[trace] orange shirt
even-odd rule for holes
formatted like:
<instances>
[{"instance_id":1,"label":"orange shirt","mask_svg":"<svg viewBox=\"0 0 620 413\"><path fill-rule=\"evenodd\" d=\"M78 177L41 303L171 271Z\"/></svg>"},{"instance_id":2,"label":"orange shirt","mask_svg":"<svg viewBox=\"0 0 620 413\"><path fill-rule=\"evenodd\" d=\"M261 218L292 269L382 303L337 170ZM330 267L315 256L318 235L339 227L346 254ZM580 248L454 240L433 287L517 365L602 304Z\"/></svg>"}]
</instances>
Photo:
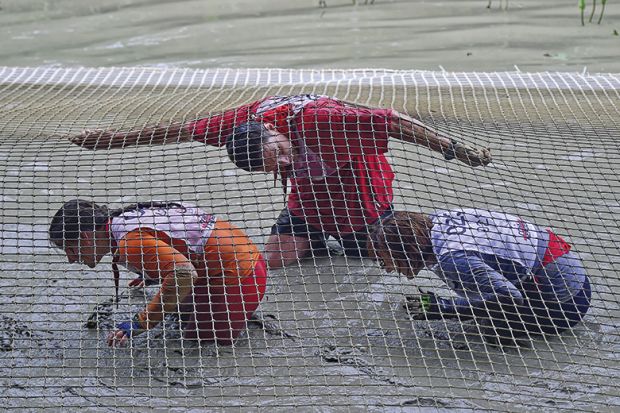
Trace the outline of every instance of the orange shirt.
<instances>
[{"instance_id":1,"label":"orange shirt","mask_svg":"<svg viewBox=\"0 0 620 413\"><path fill-rule=\"evenodd\" d=\"M226 221L218 219L212 232L206 243L203 255L191 252L183 240L170 237L164 232L144 227L129 232L120 240L118 250L119 262L128 268L149 278L161 281L161 290L138 316L145 329L151 328L162 320L165 312L179 311L178 306L186 300L192 290L192 285L196 280L183 280L177 277L177 268L194 269L199 278L206 278L206 282L216 285L227 284L239 284L242 279L253 275L255 264L260 257L259 250L243 231Z\"/></svg>"}]
</instances>

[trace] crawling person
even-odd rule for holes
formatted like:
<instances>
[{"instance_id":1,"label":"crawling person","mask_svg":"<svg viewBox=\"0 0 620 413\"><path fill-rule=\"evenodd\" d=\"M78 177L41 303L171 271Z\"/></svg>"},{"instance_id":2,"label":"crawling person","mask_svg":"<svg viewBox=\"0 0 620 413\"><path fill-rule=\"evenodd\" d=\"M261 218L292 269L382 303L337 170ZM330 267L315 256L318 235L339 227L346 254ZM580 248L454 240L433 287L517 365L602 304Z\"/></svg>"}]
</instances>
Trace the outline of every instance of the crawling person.
<instances>
[{"instance_id":1,"label":"crawling person","mask_svg":"<svg viewBox=\"0 0 620 413\"><path fill-rule=\"evenodd\" d=\"M187 204L154 202L140 203L120 209L112 210L89 201L76 199L66 202L53 217L49 230L51 243L64 251L70 263L81 263L93 268L108 254L113 255L113 266L118 297L118 264L138 274L146 280L162 283L160 290L147 306L130 320L119 323L106 339L109 346L124 346L130 338L154 327L163 320L165 313L179 314L186 339L199 339L229 345L246 328L246 323L258 306L265 292L267 272L262 255L245 233L228 222ZM143 282L138 278L129 284L135 286Z\"/></svg>"},{"instance_id":2,"label":"crawling person","mask_svg":"<svg viewBox=\"0 0 620 413\"><path fill-rule=\"evenodd\" d=\"M441 297L431 292L423 292L407 305L415 319L458 318L462 320L476 318L481 320L491 342L514 342L531 334L558 334L581 321L590 307L591 291L589 279L580 260L571 250L571 246L550 229L545 229L512 215L479 209L455 209L438 211L430 215L400 211L376 224L370 232L369 255L380 261L387 271L396 271L412 279L424 268L430 268L456 293L456 297Z\"/></svg>"}]
</instances>

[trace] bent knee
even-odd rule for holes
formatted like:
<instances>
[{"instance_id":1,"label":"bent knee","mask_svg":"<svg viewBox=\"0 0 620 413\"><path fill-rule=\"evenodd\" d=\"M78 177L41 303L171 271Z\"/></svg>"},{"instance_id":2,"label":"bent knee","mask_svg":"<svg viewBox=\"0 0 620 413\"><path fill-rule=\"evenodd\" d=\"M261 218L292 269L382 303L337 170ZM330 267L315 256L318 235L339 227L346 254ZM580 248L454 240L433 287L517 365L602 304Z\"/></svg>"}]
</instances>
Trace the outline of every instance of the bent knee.
<instances>
[{"instance_id":1,"label":"bent knee","mask_svg":"<svg viewBox=\"0 0 620 413\"><path fill-rule=\"evenodd\" d=\"M265 260L270 269L275 269L283 267L299 261L302 258L310 253L310 242L305 238L288 235L275 234L270 236L266 245L265 246Z\"/></svg>"}]
</instances>

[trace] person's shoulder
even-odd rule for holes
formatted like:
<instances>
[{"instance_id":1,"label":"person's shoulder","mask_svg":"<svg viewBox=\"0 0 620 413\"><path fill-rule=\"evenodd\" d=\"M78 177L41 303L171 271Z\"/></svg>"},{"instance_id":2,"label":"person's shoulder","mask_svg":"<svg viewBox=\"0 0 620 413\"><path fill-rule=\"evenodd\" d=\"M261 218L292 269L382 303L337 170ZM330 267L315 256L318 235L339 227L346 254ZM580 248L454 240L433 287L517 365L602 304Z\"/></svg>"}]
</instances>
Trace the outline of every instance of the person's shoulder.
<instances>
[{"instance_id":1,"label":"person's shoulder","mask_svg":"<svg viewBox=\"0 0 620 413\"><path fill-rule=\"evenodd\" d=\"M263 102L267 101L271 97L266 97L233 106L229 106L228 108L217 111L212 115L216 116L229 115L239 116L248 113L255 113ZM202 119L210 119L214 116L208 116Z\"/></svg>"},{"instance_id":2,"label":"person's shoulder","mask_svg":"<svg viewBox=\"0 0 620 413\"><path fill-rule=\"evenodd\" d=\"M316 105L342 105L346 104L346 102L340 99L333 97L325 95L316 95L313 100Z\"/></svg>"},{"instance_id":3,"label":"person's shoulder","mask_svg":"<svg viewBox=\"0 0 620 413\"><path fill-rule=\"evenodd\" d=\"M381 119L390 120L399 113L390 108L378 107L369 106L335 98L326 96L318 99L314 104L317 110L324 110L332 112L337 112L349 115L362 116L370 116L378 120Z\"/></svg>"},{"instance_id":4,"label":"person's shoulder","mask_svg":"<svg viewBox=\"0 0 620 413\"><path fill-rule=\"evenodd\" d=\"M151 228L140 227L130 230L120 239L129 245L142 246L142 243L146 240L152 240L158 238L157 231Z\"/></svg>"},{"instance_id":5,"label":"person's shoulder","mask_svg":"<svg viewBox=\"0 0 620 413\"><path fill-rule=\"evenodd\" d=\"M338 108L344 108L346 103L336 98L321 95L319 96L314 96L306 102L304 102L303 107L304 111L319 110L328 110Z\"/></svg>"},{"instance_id":6,"label":"person's shoulder","mask_svg":"<svg viewBox=\"0 0 620 413\"><path fill-rule=\"evenodd\" d=\"M244 231L236 225L234 224L230 221L226 219L223 219L219 218L215 221L214 226L214 230L233 233L233 232L240 231Z\"/></svg>"}]
</instances>

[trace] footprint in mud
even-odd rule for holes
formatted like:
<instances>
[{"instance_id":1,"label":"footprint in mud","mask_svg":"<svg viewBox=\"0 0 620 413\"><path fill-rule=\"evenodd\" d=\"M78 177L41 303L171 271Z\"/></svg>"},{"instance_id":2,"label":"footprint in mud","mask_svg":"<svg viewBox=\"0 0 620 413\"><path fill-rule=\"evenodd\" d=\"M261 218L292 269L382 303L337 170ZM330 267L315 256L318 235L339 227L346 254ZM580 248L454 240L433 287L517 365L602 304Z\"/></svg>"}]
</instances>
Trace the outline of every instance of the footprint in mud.
<instances>
[{"instance_id":1,"label":"footprint in mud","mask_svg":"<svg viewBox=\"0 0 620 413\"><path fill-rule=\"evenodd\" d=\"M114 298L105 302L99 304L95 306L92 313L87 320L84 325L89 329L95 329L100 326L104 326L107 324L111 324L111 318L113 311L113 306Z\"/></svg>"},{"instance_id":2,"label":"footprint in mud","mask_svg":"<svg viewBox=\"0 0 620 413\"><path fill-rule=\"evenodd\" d=\"M258 325L261 328L269 335L282 337L284 338L299 339L300 337L281 328L280 320L275 316L271 314L264 314L260 311L256 311L253 315L248 322Z\"/></svg>"},{"instance_id":3,"label":"footprint in mud","mask_svg":"<svg viewBox=\"0 0 620 413\"><path fill-rule=\"evenodd\" d=\"M15 339L19 337L31 337L32 333L27 326L7 316L0 315L0 351L13 351L15 348Z\"/></svg>"},{"instance_id":4,"label":"footprint in mud","mask_svg":"<svg viewBox=\"0 0 620 413\"><path fill-rule=\"evenodd\" d=\"M89 329L95 329L99 327L112 327L112 317L114 310L115 305L118 303L116 298L113 297L96 305L84 325L86 327ZM124 298L127 298L127 293L119 294L118 301Z\"/></svg>"},{"instance_id":5,"label":"footprint in mud","mask_svg":"<svg viewBox=\"0 0 620 413\"><path fill-rule=\"evenodd\" d=\"M321 359L326 362L349 366L364 374L370 378L376 380L396 386L406 385L399 378L388 375L380 368L370 362L365 358L366 349L360 346L350 347L342 347L332 344L327 344L320 347L318 352Z\"/></svg>"},{"instance_id":6,"label":"footprint in mud","mask_svg":"<svg viewBox=\"0 0 620 413\"><path fill-rule=\"evenodd\" d=\"M86 327L89 329L106 328L111 328L113 324L112 318L116 301L113 297L110 299L100 303L95 306L92 313L88 318L84 325Z\"/></svg>"},{"instance_id":7,"label":"footprint in mud","mask_svg":"<svg viewBox=\"0 0 620 413\"><path fill-rule=\"evenodd\" d=\"M434 340L438 349L471 350L476 350L480 349L485 352L488 346L496 348L501 348L505 351L509 349L533 349L533 344L530 338L524 337L517 337L513 338L498 335L494 330L483 323L477 324L472 320L468 320L461 324L456 321L447 321L442 323L436 322L432 322L420 329L423 335Z\"/></svg>"},{"instance_id":8,"label":"footprint in mud","mask_svg":"<svg viewBox=\"0 0 620 413\"><path fill-rule=\"evenodd\" d=\"M450 331L449 329L441 329L447 326L441 326L440 328L436 328L430 327L430 328L421 330L423 335L434 340L438 349L447 349L451 348L455 350L470 350L469 342L461 332Z\"/></svg>"},{"instance_id":9,"label":"footprint in mud","mask_svg":"<svg viewBox=\"0 0 620 413\"><path fill-rule=\"evenodd\" d=\"M401 403L401 406L406 406L429 407L433 407L437 408L444 407L449 407L449 404L443 401L436 398L426 397L416 397L416 398L405 401Z\"/></svg>"},{"instance_id":10,"label":"footprint in mud","mask_svg":"<svg viewBox=\"0 0 620 413\"><path fill-rule=\"evenodd\" d=\"M322 346L319 350L319 354L322 359L327 362L359 366L365 366L369 364L361 357L363 355L363 351L358 348L340 347L333 344L329 344Z\"/></svg>"}]
</instances>

